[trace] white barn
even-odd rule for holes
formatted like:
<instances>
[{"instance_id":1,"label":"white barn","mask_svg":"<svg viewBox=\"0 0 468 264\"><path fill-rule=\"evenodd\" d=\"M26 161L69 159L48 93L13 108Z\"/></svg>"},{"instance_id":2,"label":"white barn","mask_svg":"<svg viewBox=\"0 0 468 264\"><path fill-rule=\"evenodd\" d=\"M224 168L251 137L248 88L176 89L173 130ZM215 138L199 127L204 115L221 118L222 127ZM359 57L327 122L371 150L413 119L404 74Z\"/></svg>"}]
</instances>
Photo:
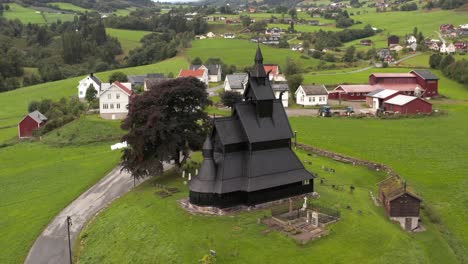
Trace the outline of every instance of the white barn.
<instances>
[{"instance_id":1,"label":"white barn","mask_svg":"<svg viewBox=\"0 0 468 264\"><path fill-rule=\"evenodd\" d=\"M328 92L324 85L300 85L296 91L295 96L296 94L296 103L299 105L308 106L323 105L327 105L328 103Z\"/></svg>"}]
</instances>

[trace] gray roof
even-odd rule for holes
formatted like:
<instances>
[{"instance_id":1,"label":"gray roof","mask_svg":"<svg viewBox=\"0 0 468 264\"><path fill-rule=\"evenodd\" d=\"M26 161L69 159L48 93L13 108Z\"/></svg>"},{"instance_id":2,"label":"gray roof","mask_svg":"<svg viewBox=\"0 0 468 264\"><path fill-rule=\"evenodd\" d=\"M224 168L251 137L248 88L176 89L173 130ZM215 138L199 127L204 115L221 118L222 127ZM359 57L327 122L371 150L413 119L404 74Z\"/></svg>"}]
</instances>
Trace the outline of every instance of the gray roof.
<instances>
[{"instance_id":1,"label":"gray roof","mask_svg":"<svg viewBox=\"0 0 468 264\"><path fill-rule=\"evenodd\" d=\"M250 76L248 84L245 91L244 92L244 97L254 97L256 101L257 100L271 100L275 99L275 97L271 87L270 82L267 77L259 77ZM264 70L263 71L263 73L267 76ZM261 67L263 69L263 64Z\"/></svg>"},{"instance_id":2,"label":"gray roof","mask_svg":"<svg viewBox=\"0 0 468 264\"><path fill-rule=\"evenodd\" d=\"M216 131L220 138L222 144L225 145L234 144L243 142L247 142L247 138L244 133L242 129L240 121L234 117L226 117L222 118L216 118L214 121L214 127Z\"/></svg>"},{"instance_id":3,"label":"gray roof","mask_svg":"<svg viewBox=\"0 0 468 264\"><path fill-rule=\"evenodd\" d=\"M201 66L205 66L208 70L208 75L217 75L220 70L221 72L221 65L217 64L210 64L206 65L190 65L190 70L196 70L200 68Z\"/></svg>"},{"instance_id":4,"label":"gray roof","mask_svg":"<svg viewBox=\"0 0 468 264\"><path fill-rule=\"evenodd\" d=\"M145 79L150 78L164 78L164 75L159 73L151 73L153 74L139 75L129 75L127 76L128 80L128 82L132 83L134 85L143 85L145 81Z\"/></svg>"},{"instance_id":5,"label":"gray roof","mask_svg":"<svg viewBox=\"0 0 468 264\"><path fill-rule=\"evenodd\" d=\"M163 78L146 78L144 81L144 83L148 89L152 87L153 86L158 85L158 84L168 80L171 80L171 78L161 77Z\"/></svg>"},{"instance_id":6,"label":"gray roof","mask_svg":"<svg viewBox=\"0 0 468 264\"><path fill-rule=\"evenodd\" d=\"M302 88L306 94L307 95L328 95L328 92L324 85L301 85Z\"/></svg>"},{"instance_id":7,"label":"gray roof","mask_svg":"<svg viewBox=\"0 0 468 264\"><path fill-rule=\"evenodd\" d=\"M272 117L260 118L257 116L255 104L248 102L237 103L235 106L235 112L238 116L248 140L250 143L270 141L285 139L289 139L293 137L293 133L281 101L275 100L273 103L273 108Z\"/></svg>"},{"instance_id":8,"label":"gray roof","mask_svg":"<svg viewBox=\"0 0 468 264\"><path fill-rule=\"evenodd\" d=\"M27 115L32 118L35 121L40 124L41 123L47 120L47 117L46 117L41 113L38 111L36 110L32 112Z\"/></svg>"},{"instance_id":9,"label":"gray roof","mask_svg":"<svg viewBox=\"0 0 468 264\"><path fill-rule=\"evenodd\" d=\"M226 74L226 79L231 89L243 89L243 83L246 83L247 81L248 75L245 73L235 73L237 74L227 75Z\"/></svg>"},{"instance_id":10,"label":"gray roof","mask_svg":"<svg viewBox=\"0 0 468 264\"><path fill-rule=\"evenodd\" d=\"M289 87L287 83L277 83L270 85L272 86L272 90L275 91L288 91L289 89Z\"/></svg>"},{"instance_id":11,"label":"gray roof","mask_svg":"<svg viewBox=\"0 0 468 264\"><path fill-rule=\"evenodd\" d=\"M413 70L412 72L418 75L422 78L426 80L439 80L439 78L430 71L428 70Z\"/></svg>"},{"instance_id":12,"label":"gray roof","mask_svg":"<svg viewBox=\"0 0 468 264\"><path fill-rule=\"evenodd\" d=\"M367 94L367 96L370 96L371 97L375 95L384 90L385 89L378 89L376 90L375 90Z\"/></svg>"},{"instance_id":13,"label":"gray roof","mask_svg":"<svg viewBox=\"0 0 468 264\"><path fill-rule=\"evenodd\" d=\"M98 78L92 73L91 72L90 77L91 79L100 86L101 86L102 83L99 78Z\"/></svg>"}]
</instances>

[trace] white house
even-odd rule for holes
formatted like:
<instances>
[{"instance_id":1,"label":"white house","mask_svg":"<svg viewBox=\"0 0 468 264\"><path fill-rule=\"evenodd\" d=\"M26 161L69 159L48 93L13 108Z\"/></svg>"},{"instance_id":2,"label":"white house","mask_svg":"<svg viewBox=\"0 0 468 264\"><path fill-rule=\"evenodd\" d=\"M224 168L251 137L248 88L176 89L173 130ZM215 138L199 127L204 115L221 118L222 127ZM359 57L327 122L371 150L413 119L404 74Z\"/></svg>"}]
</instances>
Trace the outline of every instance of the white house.
<instances>
[{"instance_id":1,"label":"white house","mask_svg":"<svg viewBox=\"0 0 468 264\"><path fill-rule=\"evenodd\" d=\"M205 35L209 38L214 38L216 36L213 32L209 32Z\"/></svg>"},{"instance_id":2,"label":"white house","mask_svg":"<svg viewBox=\"0 0 468 264\"><path fill-rule=\"evenodd\" d=\"M245 73L234 73L236 74L226 75L226 77L224 83L224 90L227 91L234 91L243 94L248 80L248 75Z\"/></svg>"},{"instance_id":3,"label":"white house","mask_svg":"<svg viewBox=\"0 0 468 264\"><path fill-rule=\"evenodd\" d=\"M90 85L94 85L93 86L97 92L97 94L98 96L101 89L102 82L92 73L80 81L79 80L79 85L77 86L78 90L78 95L79 99L84 99L86 94L86 91Z\"/></svg>"},{"instance_id":4,"label":"white house","mask_svg":"<svg viewBox=\"0 0 468 264\"><path fill-rule=\"evenodd\" d=\"M211 82L218 82L222 81L222 69L221 65L217 64L209 64L207 65L190 65L190 70L195 70L202 69L208 72L208 81Z\"/></svg>"},{"instance_id":5,"label":"white house","mask_svg":"<svg viewBox=\"0 0 468 264\"><path fill-rule=\"evenodd\" d=\"M282 82L286 81L285 77L284 75L280 73L279 65L277 64L264 64L264 66L265 72L269 74L269 79L270 81L274 80L276 82Z\"/></svg>"},{"instance_id":6,"label":"white house","mask_svg":"<svg viewBox=\"0 0 468 264\"><path fill-rule=\"evenodd\" d=\"M276 99L281 99L283 106L283 107L287 108L289 103L288 101L289 97L289 87L287 83L275 83L271 85L273 91Z\"/></svg>"},{"instance_id":7,"label":"white house","mask_svg":"<svg viewBox=\"0 0 468 264\"><path fill-rule=\"evenodd\" d=\"M208 70L205 69L207 68L202 68L194 70L188 69L181 70L178 76L179 77L193 77L198 79L206 85L208 86L209 79L208 74Z\"/></svg>"},{"instance_id":8,"label":"white house","mask_svg":"<svg viewBox=\"0 0 468 264\"><path fill-rule=\"evenodd\" d=\"M324 85L300 85L296 91L295 96L296 94L296 103L299 105L307 106L318 105L327 105L328 101L328 92Z\"/></svg>"},{"instance_id":9,"label":"white house","mask_svg":"<svg viewBox=\"0 0 468 264\"><path fill-rule=\"evenodd\" d=\"M121 83L116 81L106 89L101 91L99 98L100 110L100 116L105 119L122 119L126 117L128 113L128 107L132 93L131 87L131 83Z\"/></svg>"},{"instance_id":10,"label":"white house","mask_svg":"<svg viewBox=\"0 0 468 264\"><path fill-rule=\"evenodd\" d=\"M417 38L416 40L415 36L411 35L409 38L408 36L407 43L409 45L413 43L416 43L417 42Z\"/></svg>"},{"instance_id":11,"label":"white house","mask_svg":"<svg viewBox=\"0 0 468 264\"><path fill-rule=\"evenodd\" d=\"M233 33L225 33L224 36L224 38L229 39L234 39L235 38L235 34Z\"/></svg>"}]
</instances>

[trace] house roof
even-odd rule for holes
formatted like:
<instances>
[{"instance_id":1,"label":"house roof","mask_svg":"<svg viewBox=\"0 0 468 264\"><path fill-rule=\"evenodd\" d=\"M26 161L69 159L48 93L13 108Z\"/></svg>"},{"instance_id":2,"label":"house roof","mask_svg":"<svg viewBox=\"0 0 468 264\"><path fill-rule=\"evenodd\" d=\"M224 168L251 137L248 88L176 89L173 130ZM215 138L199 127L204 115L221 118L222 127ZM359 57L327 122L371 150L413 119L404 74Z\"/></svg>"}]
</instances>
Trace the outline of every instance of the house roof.
<instances>
[{"instance_id":1,"label":"house roof","mask_svg":"<svg viewBox=\"0 0 468 264\"><path fill-rule=\"evenodd\" d=\"M389 104L402 106L407 104L412 101L418 99L417 97L405 95L398 95L394 97L384 102L388 104Z\"/></svg>"},{"instance_id":2,"label":"house roof","mask_svg":"<svg viewBox=\"0 0 468 264\"><path fill-rule=\"evenodd\" d=\"M389 201L391 201L397 198L406 193L417 199L421 201L422 200L419 196L415 194L411 187L407 186L400 178L393 176L394 177L390 177L379 183L379 188L380 192L382 192Z\"/></svg>"},{"instance_id":3,"label":"house roof","mask_svg":"<svg viewBox=\"0 0 468 264\"><path fill-rule=\"evenodd\" d=\"M413 78L415 77L414 74L410 73L374 73L369 76L374 76L378 78Z\"/></svg>"},{"instance_id":4,"label":"house roof","mask_svg":"<svg viewBox=\"0 0 468 264\"><path fill-rule=\"evenodd\" d=\"M163 74L159 73L152 73L154 74L138 75L128 75L127 77L129 82L133 84L138 83L144 84L145 79L150 78L163 78L164 76Z\"/></svg>"},{"instance_id":5,"label":"house roof","mask_svg":"<svg viewBox=\"0 0 468 264\"><path fill-rule=\"evenodd\" d=\"M349 93L357 93L355 92L364 93L369 93L379 88L374 85L360 84L356 84L358 85L340 85L333 90L335 91L339 88L341 88L344 92Z\"/></svg>"},{"instance_id":6,"label":"house roof","mask_svg":"<svg viewBox=\"0 0 468 264\"><path fill-rule=\"evenodd\" d=\"M185 70L181 70L178 77L195 77L200 78L198 77L203 77L205 70L201 69L197 70L183 69Z\"/></svg>"},{"instance_id":7,"label":"house roof","mask_svg":"<svg viewBox=\"0 0 468 264\"><path fill-rule=\"evenodd\" d=\"M217 64L209 64L204 66L208 68L208 74L211 75L217 75L219 71L220 73L221 68L221 65Z\"/></svg>"},{"instance_id":8,"label":"house roof","mask_svg":"<svg viewBox=\"0 0 468 264\"><path fill-rule=\"evenodd\" d=\"M100 79L92 73L88 76L94 81L94 82L100 86L101 86L101 82L102 83Z\"/></svg>"},{"instance_id":9,"label":"house roof","mask_svg":"<svg viewBox=\"0 0 468 264\"><path fill-rule=\"evenodd\" d=\"M146 87L151 87L163 82L172 79L170 78L163 77L159 78L148 78L144 80L144 85L145 83Z\"/></svg>"},{"instance_id":10,"label":"house roof","mask_svg":"<svg viewBox=\"0 0 468 264\"><path fill-rule=\"evenodd\" d=\"M272 90L275 91L288 91L289 89L289 87L287 83L277 83L270 85L272 86Z\"/></svg>"},{"instance_id":11,"label":"house roof","mask_svg":"<svg viewBox=\"0 0 468 264\"><path fill-rule=\"evenodd\" d=\"M395 90L385 89L378 89L368 94L367 95L367 96L377 98L384 99L399 92L400 91Z\"/></svg>"},{"instance_id":12,"label":"house roof","mask_svg":"<svg viewBox=\"0 0 468 264\"><path fill-rule=\"evenodd\" d=\"M39 124L47 120L47 117L45 116L37 110L36 110L32 112L27 115L33 119L33 120Z\"/></svg>"},{"instance_id":13,"label":"house roof","mask_svg":"<svg viewBox=\"0 0 468 264\"><path fill-rule=\"evenodd\" d=\"M246 83L247 81L248 75L245 73L234 73L236 74L226 75L226 80L229 84L231 89L243 89L243 83Z\"/></svg>"},{"instance_id":14,"label":"house roof","mask_svg":"<svg viewBox=\"0 0 468 264\"><path fill-rule=\"evenodd\" d=\"M129 95L133 94L132 93L132 90L123 84L117 81L116 81L112 84L119 88L125 92Z\"/></svg>"},{"instance_id":15,"label":"house roof","mask_svg":"<svg viewBox=\"0 0 468 264\"><path fill-rule=\"evenodd\" d=\"M305 93L307 95L328 95L328 92L324 85L301 85L302 89Z\"/></svg>"},{"instance_id":16,"label":"house roof","mask_svg":"<svg viewBox=\"0 0 468 264\"><path fill-rule=\"evenodd\" d=\"M264 64L264 68L266 73L268 73L270 70L273 75L278 75L279 73L279 66L276 64Z\"/></svg>"},{"instance_id":17,"label":"house roof","mask_svg":"<svg viewBox=\"0 0 468 264\"><path fill-rule=\"evenodd\" d=\"M439 80L439 78L430 71L428 70L412 70L411 73L413 73L417 75L426 80Z\"/></svg>"},{"instance_id":18,"label":"house roof","mask_svg":"<svg viewBox=\"0 0 468 264\"><path fill-rule=\"evenodd\" d=\"M293 137L293 133L281 101L275 100L273 103L273 109L271 118L260 118L257 116L255 104L248 102L237 103L235 106L235 112L238 116L249 142L251 143L269 141L284 139L289 139Z\"/></svg>"}]
</instances>

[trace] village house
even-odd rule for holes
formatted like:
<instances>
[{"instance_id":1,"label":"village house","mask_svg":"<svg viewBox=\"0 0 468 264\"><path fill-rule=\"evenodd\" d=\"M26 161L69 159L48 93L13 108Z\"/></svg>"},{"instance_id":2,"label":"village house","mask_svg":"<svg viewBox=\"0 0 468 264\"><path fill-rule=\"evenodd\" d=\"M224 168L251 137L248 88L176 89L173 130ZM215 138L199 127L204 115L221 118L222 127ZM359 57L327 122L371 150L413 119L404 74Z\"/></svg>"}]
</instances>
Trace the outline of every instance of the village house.
<instances>
[{"instance_id":1,"label":"village house","mask_svg":"<svg viewBox=\"0 0 468 264\"><path fill-rule=\"evenodd\" d=\"M43 114L36 110L32 112L27 115L19 122L18 126L18 130L19 138L29 138L33 136L34 131L45 125L47 121L47 116L46 118Z\"/></svg>"},{"instance_id":2,"label":"village house","mask_svg":"<svg viewBox=\"0 0 468 264\"><path fill-rule=\"evenodd\" d=\"M233 33L226 33L222 36L226 39L234 39L235 38L235 34Z\"/></svg>"},{"instance_id":3,"label":"village house","mask_svg":"<svg viewBox=\"0 0 468 264\"><path fill-rule=\"evenodd\" d=\"M438 96L438 77L433 74L428 70L414 70L409 73L375 73L370 75L368 84L346 85L338 85L329 95L329 99L356 100L365 100L367 94L376 90L381 89L397 90L406 95L414 95L418 93L425 97L434 97Z\"/></svg>"},{"instance_id":4,"label":"village house","mask_svg":"<svg viewBox=\"0 0 468 264\"><path fill-rule=\"evenodd\" d=\"M110 85L107 89L103 90L99 96L100 116L105 119L123 119L127 116L128 112L128 106L130 102L130 99L133 94L131 87L131 83L121 83L117 81Z\"/></svg>"},{"instance_id":5,"label":"village house","mask_svg":"<svg viewBox=\"0 0 468 264\"><path fill-rule=\"evenodd\" d=\"M399 51L403 50L403 47L401 45L397 45L393 44L389 46L389 49L392 51L401 52Z\"/></svg>"},{"instance_id":6,"label":"village house","mask_svg":"<svg viewBox=\"0 0 468 264\"><path fill-rule=\"evenodd\" d=\"M99 95L99 91L100 93L102 83L99 78L92 73L85 77L84 79L80 80L78 86L77 85L78 93L78 98L80 99L84 99L86 94L86 91L91 84Z\"/></svg>"},{"instance_id":7,"label":"village house","mask_svg":"<svg viewBox=\"0 0 468 264\"><path fill-rule=\"evenodd\" d=\"M273 28L267 29L265 31L265 35L271 35L276 34L276 36L279 36L277 35L282 33L282 30L280 28L274 27Z\"/></svg>"},{"instance_id":8,"label":"village house","mask_svg":"<svg viewBox=\"0 0 468 264\"><path fill-rule=\"evenodd\" d=\"M224 83L224 90L227 91L234 91L243 94L247 83L248 77L249 76L245 73L236 73L234 74L226 75Z\"/></svg>"},{"instance_id":9,"label":"village house","mask_svg":"<svg viewBox=\"0 0 468 264\"><path fill-rule=\"evenodd\" d=\"M379 185L379 197L387 214L391 220L398 222L403 229L407 231L413 231L419 227L420 212L420 208L422 200L412 191L408 187L402 180L394 176L382 181Z\"/></svg>"},{"instance_id":10,"label":"village house","mask_svg":"<svg viewBox=\"0 0 468 264\"><path fill-rule=\"evenodd\" d=\"M216 37L216 34L212 33L214 32L209 32L205 35L209 38L213 38Z\"/></svg>"},{"instance_id":11,"label":"village house","mask_svg":"<svg viewBox=\"0 0 468 264\"><path fill-rule=\"evenodd\" d=\"M281 82L287 81L284 75L280 73L280 69L278 64L264 64L264 69L267 74L268 74L269 78L270 81Z\"/></svg>"},{"instance_id":12,"label":"village house","mask_svg":"<svg viewBox=\"0 0 468 264\"><path fill-rule=\"evenodd\" d=\"M164 76L164 74L160 73L151 73L153 74L139 75L129 75L127 76L128 82L132 84L132 87L141 86L143 86L145 81L145 79L152 78L163 78Z\"/></svg>"},{"instance_id":13,"label":"village house","mask_svg":"<svg viewBox=\"0 0 468 264\"><path fill-rule=\"evenodd\" d=\"M320 25L320 21L318 20L310 20L306 22L308 23L307 24L311 25L312 26L319 26Z\"/></svg>"},{"instance_id":14,"label":"village house","mask_svg":"<svg viewBox=\"0 0 468 264\"><path fill-rule=\"evenodd\" d=\"M416 37L412 35L408 37L407 40L407 44L409 45L413 43L416 43L417 41Z\"/></svg>"},{"instance_id":15,"label":"village house","mask_svg":"<svg viewBox=\"0 0 468 264\"><path fill-rule=\"evenodd\" d=\"M303 48L301 44L296 44L298 45L293 45L291 46L291 50L296 51L303 51Z\"/></svg>"},{"instance_id":16,"label":"village house","mask_svg":"<svg viewBox=\"0 0 468 264\"><path fill-rule=\"evenodd\" d=\"M314 192L313 174L306 170L299 159L291 148L291 140L294 135L287 116L281 101L275 98L268 76L264 69L262 52L258 46L255 58L255 64L249 74L243 101L235 104L231 116L214 118L213 127L202 147L203 160L198 174L189 181L189 201L192 206L224 208L241 205L250 206L276 200Z\"/></svg>"},{"instance_id":17,"label":"village house","mask_svg":"<svg viewBox=\"0 0 468 264\"><path fill-rule=\"evenodd\" d=\"M432 42L429 47L429 49L433 50L434 51L439 51L440 49L438 42Z\"/></svg>"},{"instance_id":18,"label":"village house","mask_svg":"<svg viewBox=\"0 0 468 264\"><path fill-rule=\"evenodd\" d=\"M384 109L387 111L398 112L402 114L411 114L428 113L432 113L432 104L425 100L414 96L402 95L398 95L384 102Z\"/></svg>"},{"instance_id":19,"label":"village house","mask_svg":"<svg viewBox=\"0 0 468 264\"><path fill-rule=\"evenodd\" d=\"M384 107L384 101L385 101L401 93L400 91L385 89L378 89L372 92L371 92L366 95L366 104L370 107L374 109L379 109Z\"/></svg>"},{"instance_id":20,"label":"village house","mask_svg":"<svg viewBox=\"0 0 468 264\"><path fill-rule=\"evenodd\" d=\"M394 35L387 37L387 46L389 47L393 45L399 45L400 40L398 36Z\"/></svg>"},{"instance_id":21,"label":"village house","mask_svg":"<svg viewBox=\"0 0 468 264\"><path fill-rule=\"evenodd\" d=\"M249 7L248 10L249 13L256 13L257 12L257 8L253 7Z\"/></svg>"},{"instance_id":22,"label":"village house","mask_svg":"<svg viewBox=\"0 0 468 264\"><path fill-rule=\"evenodd\" d=\"M211 82L218 82L222 81L222 70L221 65L217 64L209 64L207 65L190 65L190 70L197 70L202 69L208 72L208 81Z\"/></svg>"},{"instance_id":23,"label":"village house","mask_svg":"<svg viewBox=\"0 0 468 264\"><path fill-rule=\"evenodd\" d=\"M456 49L454 45L452 43L448 45L447 46L445 42L443 42L439 49L440 53L448 54L455 53Z\"/></svg>"},{"instance_id":24,"label":"village house","mask_svg":"<svg viewBox=\"0 0 468 264\"><path fill-rule=\"evenodd\" d=\"M453 24L442 24L441 26L440 24L439 31L442 33L449 33L454 30L454 28Z\"/></svg>"},{"instance_id":25,"label":"village house","mask_svg":"<svg viewBox=\"0 0 468 264\"><path fill-rule=\"evenodd\" d=\"M373 45L372 44L372 41L368 39L364 39L366 40L361 40L360 43L360 45L369 46Z\"/></svg>"},{"instance_id":26,"label":"village house","mask_svg":"<svg viewBox=\"0 0 468 264\"><path fill-rule=\"evenodd\" d=\"M208 74L208 70L207 70L203 68L201 69L194 70L188 69L184 69L180 71L178 77L193 77L198 79L206 85L208 86L209 81Z\"/></svg>"},{"instance_id":27,"label":"village house","mask_svg":"<svg viewBox=\"0 0 468 264\"><path fill-rule=\"evenodd\" d=\"M296 100L296 104L305 106L326 105L328 104L328 92L325 86L323 85L300 85L296 91L295 94Z\"/></svg>"},{"instance_id":28,"label":"village house","mask_svg":"<svg viewBox=\"0 0 468 264\"><path fill-rule=\"evenodd\" d=\"M462 53L464 53L468 52L468 46L466 42L456 42L454 43L455 49L456 51Z\"/></svg>"},{"instance_id":29,"label":"village house","mask_svg":"<svg viewBox=\"0 0 468 264\"><path fill-rule=\"evenodd\" d=\"M273 83L271 86L275 97L276 99L280 99L283 105L283 107L287 108L289 104L289 85L286 83Z\"/></svg>"},{"instance_id":30,"label":"village house","mask_svg":"<svg viewBox=\"0 0 468 264\"><path fill-rule=\"evenodd\" d=\"M147 91L152 87L158 84L168 80L173 79L171 78L164 77L156 78L152 77L154 78L148 78L144 80L143 90L146 91Z\"/></svg>"}]
</instances>

